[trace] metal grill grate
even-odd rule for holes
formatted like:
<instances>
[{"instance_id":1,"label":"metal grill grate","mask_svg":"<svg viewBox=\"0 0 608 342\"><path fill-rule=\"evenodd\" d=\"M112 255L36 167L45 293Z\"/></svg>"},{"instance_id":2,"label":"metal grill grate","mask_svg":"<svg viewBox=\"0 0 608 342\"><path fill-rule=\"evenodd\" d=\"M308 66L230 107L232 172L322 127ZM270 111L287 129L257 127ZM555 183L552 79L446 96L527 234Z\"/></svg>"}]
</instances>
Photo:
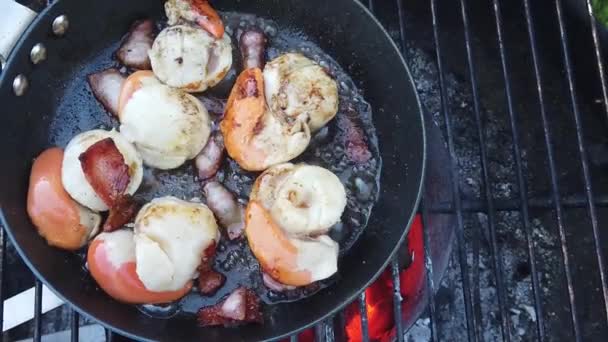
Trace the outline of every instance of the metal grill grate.
<instances>
[{"instance_id":1,"label":"metal grill grate","mask_svg":"<svg viewBox=\"0 0 608 342\"><path fill-rule=\"evenodd\" d=\"M557 22L561 56L565 73L562 81L568 89L568 97L562 101L570 110L576 135L577 163L582 171L583 187L580 192L564 196L560 190L560 172L556 158L559 148L553 138L551 116L545 96L546 81L543 77L543 65L536 31L537 25L531 0L522 0L528 41L520 44L528 44L536 92L528 100L536 104L537 110L527 115L540 117L546 153L546 163L550 181L549 195L529 198L525 162L521 141L520 113L514 104L513 86L510 53L505 42L505 24L502 13L507 1L473 1L476 6L489 6L494 19L496 34L495 41L501 73L505 104L512 142L513 166L517 197L496 199L492 191L493 177L487 145L488 139L482 113L482 103L470 16L471 4L466 0L459 0L459 12L450 14L462 23L462 32L452 32L454 39L462 40L465 53L466 72L473 103L472 111L479 148L479 182L483 190L479 198L464 197L458 180L460 167L456 149L455 134L446 78L446 62L450 57L445 51L440 37L443 25L442 8L447 3L434 0L428 0L431 20L427 28L432 38L439 83L440 103L449 157L448 165L453 197L445 202L431 206L425 196L422 201L421 214L423 223L428 222L430 215L438 213L454 214L456 218L457 257L461 274L468 341L484 340L482 316L479 307L480 284L470 279L478 279L479 268L469 266L466 247L464 214L481 213L487 215L488 239L496 289L497 305L495 312L503 341L513 340L513 331L509 316L509 307L502 253L496 232L499 212L519 212L520 223L525 236L535 316L535 339L542 341L549 339L538 267L539 259L532 229L531 210L550 210L555 216L562 265L566 283L572 336L577 341L583 340L578 301L576 296L572 270L576 262L570 249L577 242L567 236L566 209L586 209L591 228L594 252L597 261L603 299L603 316L593 318L598 324L605 325L608 321L608 288L599 223L598 208L608 207L608 195L597 191L592 180L592 173L579 102L568 34L568 23L561 0L544 1L554 6L549 9ZM586 20L590 27L595 67L601 90L603 110L608 118L608 96L599 28L594 18L590 0L580 0L586 10ZM403 54L407 55L408 24L404 0L397 0L391 3L369 0L366 4L370 10L396 11L398 23L394 23ZM343 312L332 319L320 323L314 330L316 341L340 341L345 339L344 329L345 319ZM395 317L402 317L402 299L399 286L400 267L397 255L390 263L393 284L393 311ZM42 283L35 280L35 292L33 340L37 342L42 338ZM435 295L428 297L428 310L430 337L433 342L440 338L437 322L438 310ZM6 238L1 229L0 299L5 300L5 279L10 273L5 254ZM433 279L433 267L429 250L425 249L424 262L426 273L426 291L434 294L438 288ZM369 341L369 328L366 305L366 294L362 293L358 300L361 315L362 341ZM70 317L71 341L79 341L79 314L73 310ZM404 341L404 327L401 320L396 320L395 327L397 341ZM123 338L106 330L107 341L117 341ZM428 231L424 230L424 246L431 246ZM297 341L298 337L294 334L289 341ZM4 313L0 309L0 322Z\"/></svg>"}]
</instances>

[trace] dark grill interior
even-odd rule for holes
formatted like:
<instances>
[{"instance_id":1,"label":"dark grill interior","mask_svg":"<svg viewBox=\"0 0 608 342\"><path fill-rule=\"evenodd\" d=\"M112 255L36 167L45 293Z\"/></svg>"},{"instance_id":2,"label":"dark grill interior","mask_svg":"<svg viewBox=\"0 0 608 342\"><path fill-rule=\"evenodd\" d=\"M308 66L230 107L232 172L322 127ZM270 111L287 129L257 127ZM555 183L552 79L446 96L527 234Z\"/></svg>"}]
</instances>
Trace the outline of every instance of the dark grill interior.
<instances>
[{"instance_id":1,"label":"dark grill interior","mask_svg":"<svg viewBox=\"0 0 608 342\"><path fill-rule=\"evenodd\" d=\"M408 312L404 321L396 320L390 337L402 341L444 340L449 341L529 341L603 341L608 334L608 289L604 262L607 245L601 235L602 225L608 218L608 141L606 131L608 100L602 44L607 30L593 21L587 6L592 0L530 0L388 1L370 0L365 3L387 29L401 49L410 67L426 113L429 142L428 176L421 209L425 246L437 246L432 240L443 234L448 241L454 228L455 248L442 281L434 281L432 256L439 251L425 249L426 291L436 296L419 295L429 299L421 318L408 332ZM78 340L78 325L92 323L65 307L41 316L42 285L30 275L1 230L2 236L1 299L5 299L35 284L36 294L34 321L3 334L4 340L14 340L32 336L38 342L44 333L70 329L72 342ZM313 328L316 341L346 340L345 317L343 313ZM399 279L401 253L391 263L393 310L396 318L413 298L401 297ZM369 340L370 325L364 292L358 300L362 319L361 340ZM107 341L123 339L107 331ZM20 1L41 8L44 4L36 1Z\"/></svg>"}]
</instances>

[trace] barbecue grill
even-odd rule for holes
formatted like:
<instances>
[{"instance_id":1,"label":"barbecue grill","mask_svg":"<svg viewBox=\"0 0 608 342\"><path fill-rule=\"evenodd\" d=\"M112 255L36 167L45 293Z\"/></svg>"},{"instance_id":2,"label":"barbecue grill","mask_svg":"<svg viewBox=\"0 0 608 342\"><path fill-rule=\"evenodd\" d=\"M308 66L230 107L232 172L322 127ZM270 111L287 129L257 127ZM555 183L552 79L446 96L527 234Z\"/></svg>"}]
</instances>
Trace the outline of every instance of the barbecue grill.
<instances>
[{"instance_id":1,"label":"barbecue grill","mask_svg":"<svg viewBox=\"0 0 608 342\"><path fill-rule=\"evenodd\" d=\"M606 237L601 238L601 223L608 218L608 142L605 123L608 118L608 89L604 62L606 29L592 17L591 0L538 0L380 1L369 0L365 3L400 46L410 66L427 115L429 144L429 169L420 212L420 236L413 228L403 252L395 256L377 288L388 299L391 323L377 336L377 325L383 314L373 310L374 286L361 294L357 302L335 317L316 326L313 330L293 336L289 340L341 341L346 340L429 340L436 341L604 340L608 333L608 283L605 266ZM5 300L16 285L31 280L20 261L10 258L5 233L1 229L0 299ZM42 282L35 280L34 322L3 334L5 339L18 339L30 335L40 342L46 317L42 315ZM78 341L83 318L71 310L69 324L57 324L56 330L69 329L72 341ZM451 260L439 258L440 251L449 250L453 240L454 250ZM41 9L45 2L22 0L23 4ZM114 342L123 338L107 330L106 339ZM406 292L407 283L419 283L412 294ZM418 272L409 271L417 264L422 265ZM12 314L0 310L0 319ZM417 241L423 248L415 255Z\"/></svg>"}]
</instances>

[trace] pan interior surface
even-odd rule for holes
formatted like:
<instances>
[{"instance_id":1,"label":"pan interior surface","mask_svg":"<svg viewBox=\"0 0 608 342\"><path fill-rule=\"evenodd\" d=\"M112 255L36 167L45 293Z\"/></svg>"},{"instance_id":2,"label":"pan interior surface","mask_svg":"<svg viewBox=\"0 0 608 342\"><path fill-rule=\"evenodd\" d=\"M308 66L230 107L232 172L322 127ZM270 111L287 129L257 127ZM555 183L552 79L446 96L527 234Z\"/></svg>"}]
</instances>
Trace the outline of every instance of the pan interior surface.
<instances>
[{"instance_id":1,"label":"pan interior surface","mask_svg":"<svg viewBox=\"0 0 608 342\"><path fill-rule=\"evenodd\" d=\"M89 93L73 94L70 86L76 76L99 70L104 67L100 61L112 62L109 53L135 20L144 17L161 18L163 11L161 1L128 1L85 2L70 0L55 2L38 18L19 43L2 76L0 85L4 114L1 118L3 154L1 205L4 223L13 241L32 270L59 295L71 303L81 312L124 334L142 339L161 340L220 340L224 339L255 340L278 338L308 326L326 317L349 302L378 275L405 235L418 201L424 168L424 132L419 105L409 74L396 48L384 31L358 3L349 0L333 1L214 1L218 10L250 13L276 21L278 25L300 31L336 60L351 77L372 107L374 124L379 140L379 150L383 163L379 199L372 212L367 226L357 241L340 260L340 278L334 283L313 296L299 301L265 306L265 325L248 325L236 329L214 328L198 328L193 316L179 316L166 320L148 318L132 306L121 304L99 292L82 267L82 256L49 247L37 234L28 219L25 208L29 171L32 159L51 143L65 144L65 137L72 134L52 126L58 110L68 110L74 113L70 127L83 131L103 124L110 128L113 122L101 110ZM64 13L70 18L70 29L64 38L53 37L50 29L53 18ZM29 49L38 42L46 43L48 60L36 67L29 62ZM12 91L12 79L22 72L31 81L26 95L17 98ZM67 96L74 97L69 103L78 108L64 108L62 99Z\"/></svg>"}]
</instances>

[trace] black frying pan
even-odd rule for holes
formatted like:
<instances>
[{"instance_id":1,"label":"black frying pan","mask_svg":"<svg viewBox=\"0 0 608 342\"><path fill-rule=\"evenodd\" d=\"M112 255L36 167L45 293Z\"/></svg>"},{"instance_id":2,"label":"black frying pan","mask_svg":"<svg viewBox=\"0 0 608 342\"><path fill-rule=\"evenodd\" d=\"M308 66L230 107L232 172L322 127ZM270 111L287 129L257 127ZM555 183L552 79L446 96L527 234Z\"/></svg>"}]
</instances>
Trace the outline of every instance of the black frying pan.
<instances>
[{"instance_id":1,"label":"black frying pan","mask_svg":"<svg viewBox=\"0 0 608 342\"><path fill-rule=\"evenodd\" d=\"M50 124L64 97L76 96L65 91L67 85L74 77L82 77L82 70L103 50L120 39L134 20L143 17L160 17L164 13L161 1L142 0L122 1L94 1L64 0L56 2L39 15L15 47L0 80L0 100L3 110L0 120L0 189L3 224L22 257L37 276L60 296L83 314L122 334L139 339L190 341L262 340L284 337L328 317L350 302L379 275L405 236L418 204L424 170L425 150L425 137L420 105L408 70L394 43L380 25L362 5L353 0L268 0L264 1L218 0L213 3L217 10L247 12L275 20L279 25L297 28L306 34L349 73L372 106L383 162L380 197L372 212L368 225L356 243L339 261L340 276L334 284L311 297L295 302L265 306L265 325L246 325L239 328L198 328L194 318L180 316L165 320L153 319L141 314L135 307L114 301L89 283L81 270L83 261L74 254L49 247L38 235L27 217L25 205L29 173L32 159L50 144ZM92 128L95 121L88 109L94 100L91 95L71 101L80 105L78 114L74 118L83 130ZM70 22L69 32L62 38L54 37L51 28L53 20L61 14L67 15ZM32 47L39 42L45 43L48 51L48 59L39 65L32 65L29 54ZM22 73L29 79L29 87L23 96L16 96L13 90L13 79Z\"/></svg>"}]
</instances>

